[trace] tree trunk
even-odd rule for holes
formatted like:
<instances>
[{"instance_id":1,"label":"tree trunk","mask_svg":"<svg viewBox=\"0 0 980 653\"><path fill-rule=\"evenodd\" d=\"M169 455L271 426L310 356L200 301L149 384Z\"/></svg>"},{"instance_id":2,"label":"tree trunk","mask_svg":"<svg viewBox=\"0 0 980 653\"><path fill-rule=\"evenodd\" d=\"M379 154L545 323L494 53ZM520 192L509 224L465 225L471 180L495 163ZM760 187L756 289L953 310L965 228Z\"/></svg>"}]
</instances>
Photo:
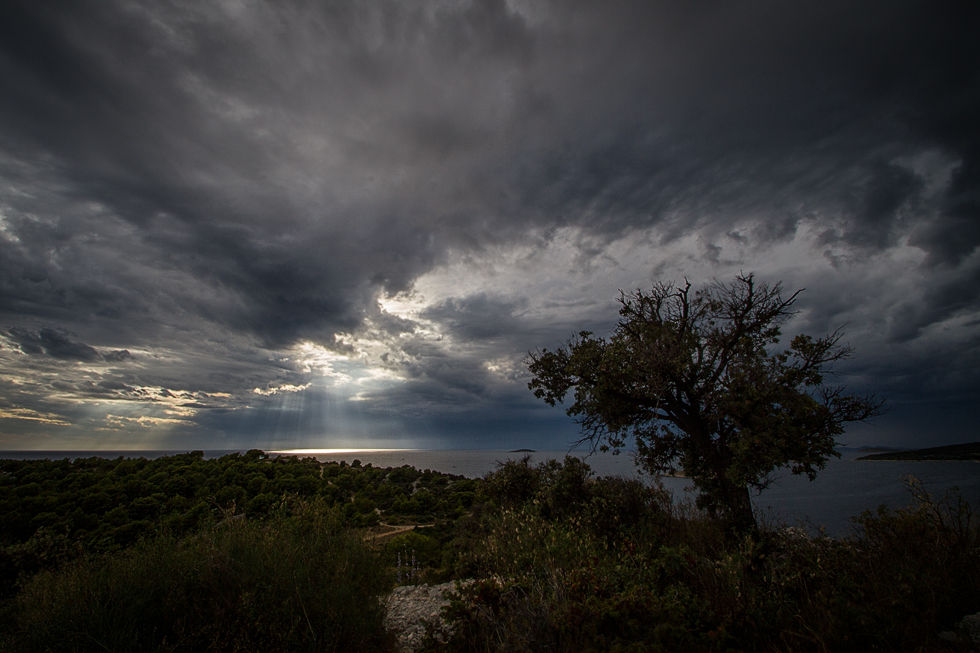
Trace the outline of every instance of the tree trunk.
<instances>
[{"instance_id":1,"label":"tree trunk","mask_svg":"<svg viewBox=\"0 0 980 653\"><path fill-rule=\"evenodd\" d=\"M711 468L714 472L714 478L709 481L713 496L710 501L715 507L723 512L723 518L727 521L730 528L740 535L744 535L757 531L757 524L754 513L748 486L737 484L731 481L727 474L728 469L731 463L726 457L719 455L714 455Z\"/></svg>"},{"instance_id":2,"label":"tree trunk","mask_svg":"<svg viewBox=\"0 0 980 653\"><path fill-rule=\"evenodd\" d=\"M723 499L727 516L731 523L732 528L741 536L756 531L757 526L749 491L748 486L738 486L724 479L724 495Z\"/></svg>"}]
</instances>

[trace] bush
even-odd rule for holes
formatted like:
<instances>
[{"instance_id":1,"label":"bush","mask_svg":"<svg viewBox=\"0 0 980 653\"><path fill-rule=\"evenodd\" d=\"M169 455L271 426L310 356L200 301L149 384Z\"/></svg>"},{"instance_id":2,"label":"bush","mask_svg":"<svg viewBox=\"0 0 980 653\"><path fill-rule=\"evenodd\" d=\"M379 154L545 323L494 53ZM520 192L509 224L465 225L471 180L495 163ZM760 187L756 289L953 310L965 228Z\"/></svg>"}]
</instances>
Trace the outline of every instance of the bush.
<instances>
[{"instance_id":1,"label":"bush","mask_svg":"<svg viewBox=\"0 0 980 653\"><path fill-rule=\"evenodd\" d=\"M688 504L666 505L658 488L612 479L590 479L582 485L578 464L569 472L549 464L532 468L524 460L487 479L497 501L509 507L483 512L471 534L472 550L459 565L483 581L459 587L447 613L454 628L445 644L430 639L431 650L468 651L952 651L937 636L965 616L980 611L980 530L971 508L954 494L935 501L914 484L915 505L905 510L868 512L856 520L858 528L849 538L810 537L801 529L775 529L734 540L721 524ZM575 510L561 510L549 501L563 485L573 491L560 490Z\"/></svg>"},{"instance_id":2,"label":"bush","mask_svg":"<svg viewBox=\"0 0 980 653\"><path fill-rule=\"evenodd\" d=\"M391 643L383 628L383 609L378 596L390 588L391 576L359 539L341 530L336 516L325 515L322 510L305 504L300 515L275 518L263 525L243 520L229 521L184 541L161 537L107 557L81 559L56 572L43 572L29 581L8 608L4 621L8 631L3 651L357 651L388 650Z\"/></svg>"},{"instance_id":3,"label":"bush","mask_svg":"<svg viewBox=\"0 0 980 653\"><path fill-rule=\"evenodd\" d=\"M775 583L796 599L796 604L779 609L782 631L781 640L800 650L859 648L867 650L945 650L937 639L939 631L948 630L965 615L980 612L980 527L971 508L955 490L938 499L929 496L915 479L908 479L915 502L912 507L894 511L881 507L875 512L867 511L854 520L859 529L853 537L840 541L821 538L810 540L795 538L777 569Z\"/></svg>"}]
</instances>

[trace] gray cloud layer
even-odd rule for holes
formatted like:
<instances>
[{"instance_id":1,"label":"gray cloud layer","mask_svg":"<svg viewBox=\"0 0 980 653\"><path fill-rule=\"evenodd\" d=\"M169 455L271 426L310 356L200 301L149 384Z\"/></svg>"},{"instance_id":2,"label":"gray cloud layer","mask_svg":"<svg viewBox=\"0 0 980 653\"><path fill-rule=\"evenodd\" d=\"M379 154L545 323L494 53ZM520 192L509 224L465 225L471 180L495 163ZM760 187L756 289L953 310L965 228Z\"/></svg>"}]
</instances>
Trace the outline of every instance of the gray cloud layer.
<instances>
[{"instance_id":1,"label":"gray cloud layer","mask_svg":"<svg viewBox=\"0 0 980 653\"><path fill-rule=\"evenodd\" d=\"M807 289L801 326L822 329L848 321L868 369L854 381L881 386L905 410L928 416L949 397L976 396L980 225L980 19L977 3L535 2L482 0L470 2L118 2L8 3L0 29L0 355L3 366L0 432L13 447L32 435L127 438L125 417L164 437L261 440L273 428L311 436L338 414L370 436L374 427L486 435L490 419L560 430L521 386L519 361L524 352L584 328L607 329L614 318L605 277L632 287L662 277L729 275L732 270L770 270ZM295 352L300 343L314 343L363 367L390 375L391 382L317 386L317 374ZM409 316L383 311L377 301L410 296L421 280L449 269L468 272ZM91 397L109 397L128 409L98 420L80 416ZM797 259L777 264L775 252L796 243ZM543 273L559 264L570 271L546 286ZM535 263L563 251L560 264ZM525 269L526 283L504 288ZM499 264L519 250L519 265Z\"/></svg>"}]
</instances>

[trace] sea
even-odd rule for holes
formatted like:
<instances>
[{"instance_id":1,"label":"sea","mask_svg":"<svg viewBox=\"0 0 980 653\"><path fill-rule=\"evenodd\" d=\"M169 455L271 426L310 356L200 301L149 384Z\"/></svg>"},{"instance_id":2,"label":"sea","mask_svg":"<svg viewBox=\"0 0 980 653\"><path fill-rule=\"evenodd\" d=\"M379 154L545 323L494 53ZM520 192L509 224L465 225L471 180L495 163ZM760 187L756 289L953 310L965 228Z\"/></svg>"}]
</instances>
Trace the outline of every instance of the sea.
<instances>
[{"instance_id":1,"label":"sea","mask_svg":"<svg viewBox=\"0 0 980 653\"><path fill-rule=\"evenodd\" d=\"M862 451L842 451L841 459L831 459L814 480L778 471L772 483L752 500L763 522L776 526L799 526L813 533L821 531L832 537L847 536L857 527L853 519L866 510L876 511L882 505L894 510L911 505L915 501L907 480L913 477L934 500L955 499L956 493L973 506L980 509L980 464L972 462L942 461L856 461ZM562 460L568 455L583 459L597 476L617 476L652 481L639 472L629 451L618 454L576 451L432 450L401 449L314 450L267 451L271 455L311 456L322 462L358 461L378 467L396 467L404 465L474 478L481 477L506 461L529 456L532 463L553 459ZM156 458L186 452L182 451L131 451L0 451L0 458L25 460L100 457ZM677 502L695 500L696 494L690 479L664 476L661 480ZM216 458L235 452L228 450L204 451L206 458Z\"/></svg>"}]
</instances>

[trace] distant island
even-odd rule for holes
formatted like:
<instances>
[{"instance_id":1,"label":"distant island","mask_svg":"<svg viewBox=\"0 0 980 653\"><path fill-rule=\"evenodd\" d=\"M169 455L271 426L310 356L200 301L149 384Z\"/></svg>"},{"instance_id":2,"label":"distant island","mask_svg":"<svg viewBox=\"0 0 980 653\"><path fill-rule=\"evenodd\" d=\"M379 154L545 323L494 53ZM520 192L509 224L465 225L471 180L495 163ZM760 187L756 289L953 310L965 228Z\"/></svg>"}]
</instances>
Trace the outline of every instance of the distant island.
<instances>
[{"instance_id":1,"label":"distant island","mask_svg":"<svg viewBox=\"0 0 980 653\"><path fill-rule=\"evenodd\" d=\"M536 453L536 451L531 449L525 449L521 448L523 449L518 449L510 451L509 453Z\"/></svg>"},{"instance_id":2,"label":"distant island","mask_svg":"<svg viewBox=\"0 0 980 653\"><path fill-rule=\"evenodd\" d=\"M864 446L856 448L843 447L839 447L837 451L845 451L864 454L862 455L881 453L889 453L894 452L909 451L909 448L901 448L878 446Z\"/></svg>"},{"instance_id":3,"label":"distant island","mask_svg":"<svg viewBox=\"0 0 980 653\"><path fill-rule=\"evenodd\" d=\"M891 451L858 457L856 460L887 461L980 461L980 442L968 443L912 450L896 451Z\"/></svg>"}]
</instances>

